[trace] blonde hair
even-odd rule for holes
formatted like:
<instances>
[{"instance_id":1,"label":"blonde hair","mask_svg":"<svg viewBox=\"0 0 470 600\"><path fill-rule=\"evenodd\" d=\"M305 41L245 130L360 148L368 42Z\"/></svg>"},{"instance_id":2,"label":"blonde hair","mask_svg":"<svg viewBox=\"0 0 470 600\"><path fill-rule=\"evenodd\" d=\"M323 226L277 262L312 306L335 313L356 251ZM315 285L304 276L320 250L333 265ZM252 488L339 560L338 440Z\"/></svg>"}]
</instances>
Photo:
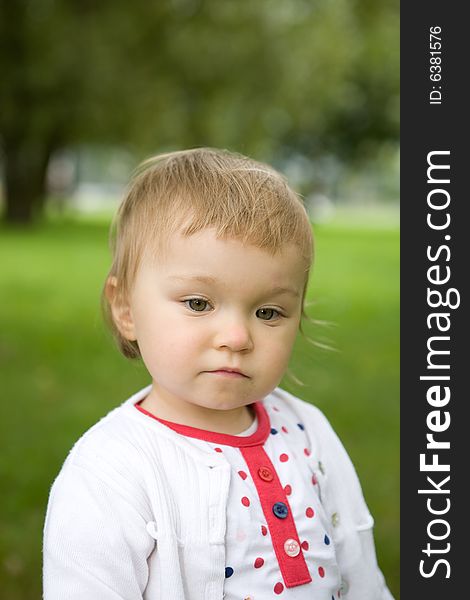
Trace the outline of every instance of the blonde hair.
<instances>
[{"instance_id":1,"label":"blonde hair","mask_svg":"<svg viewBox=\"0 0 470 600\"><path fill-rule=\"evenodd\" d=\"M107 278L115 277L117 281L116 294L121 300L128 297L142 257L149 252L158 253L176 230L187 236L211 227L219 238L232 238L276 254L287 243L294 243L299 248L299 257L304 261L307 281L313 254L313 242L311 226L301 199L288 185L285 178L268 165L228 151L209 148L198 148L158 155L143 162L136 170L131 180L126 194L117 212L111 227L110 240L113 262ZM137 342L127 340L122 336L113 320L109 302L103 290L102 305L105 319L113 334L122 353L129 358L140 357Z\"/></svg>"}]
</instances>

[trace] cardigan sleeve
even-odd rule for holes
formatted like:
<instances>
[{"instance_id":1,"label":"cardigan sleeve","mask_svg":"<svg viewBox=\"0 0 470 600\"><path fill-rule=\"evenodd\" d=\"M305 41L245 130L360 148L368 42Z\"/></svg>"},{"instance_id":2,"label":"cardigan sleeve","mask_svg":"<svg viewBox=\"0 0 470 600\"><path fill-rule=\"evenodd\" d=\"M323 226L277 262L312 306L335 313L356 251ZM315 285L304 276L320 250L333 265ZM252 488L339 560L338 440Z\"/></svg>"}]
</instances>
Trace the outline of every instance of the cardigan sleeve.
<instances>
[{"instance_id":1,"label":"cardigan sleeve","mask_svg":"<svg viewBox=\"0 0 470 600\"><path fill-rule=\"evenodd\" d=\"M147 559L155 548L155 540L147 533L145 519L128 499L106 481L79 465L71 463L65 465L52 487L45 521L43 555L44 571L43 576L44 600L137 600L143 597L148 578Z\"/></svg>"}]
</instances>

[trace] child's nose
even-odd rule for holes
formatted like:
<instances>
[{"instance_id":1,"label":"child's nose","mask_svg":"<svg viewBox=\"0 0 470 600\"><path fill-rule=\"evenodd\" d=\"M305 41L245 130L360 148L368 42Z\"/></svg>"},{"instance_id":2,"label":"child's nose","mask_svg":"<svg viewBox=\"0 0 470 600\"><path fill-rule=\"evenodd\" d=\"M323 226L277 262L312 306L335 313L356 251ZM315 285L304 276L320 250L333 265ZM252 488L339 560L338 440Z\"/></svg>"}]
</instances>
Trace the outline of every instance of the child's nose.
<instances>
[{"instance_id":1,"label":"child's nose","mask_svg":"<svg viewBox=\"0 0 470 600\"><path fill-rule=\"evenodd\" d=\"M249 350L253 349L253 343L249 328L241 319L223 323L217 333L215 339L215 344L217 348L226 348L232 351L237 352Z\"/></svg>"}]
</instances>

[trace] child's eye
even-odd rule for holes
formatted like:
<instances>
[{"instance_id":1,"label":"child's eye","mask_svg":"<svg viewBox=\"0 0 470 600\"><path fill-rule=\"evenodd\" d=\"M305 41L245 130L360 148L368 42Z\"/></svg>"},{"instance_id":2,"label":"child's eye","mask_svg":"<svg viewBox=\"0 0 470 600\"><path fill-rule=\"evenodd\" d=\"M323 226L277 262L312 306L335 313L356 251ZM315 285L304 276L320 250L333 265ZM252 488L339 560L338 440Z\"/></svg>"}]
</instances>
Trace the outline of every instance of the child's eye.
<instances>
[{"instance_id":1,"label":"child's eye","mask_svg":"<svg viewBox=\"0 0 470 600\"><path fill-rule=\"evenodd\" d=\"M191 310L197 312L203 312L210 308L210 305L208 301L202 298L192 298L184 301L185 306Z\"/></svg>"},{"instance_id":2,"label":"child's eye","mask_svg":"<svg viewBox=\"0 0 470 600\"><path fill-rule=\"evenodd\" d=\"M267 321L276 319L280 317L280 313L276 309L270 308L261 308L256 311L256 316L261 319L263 320L267 320Z\"/></svg>"}]
</instances>

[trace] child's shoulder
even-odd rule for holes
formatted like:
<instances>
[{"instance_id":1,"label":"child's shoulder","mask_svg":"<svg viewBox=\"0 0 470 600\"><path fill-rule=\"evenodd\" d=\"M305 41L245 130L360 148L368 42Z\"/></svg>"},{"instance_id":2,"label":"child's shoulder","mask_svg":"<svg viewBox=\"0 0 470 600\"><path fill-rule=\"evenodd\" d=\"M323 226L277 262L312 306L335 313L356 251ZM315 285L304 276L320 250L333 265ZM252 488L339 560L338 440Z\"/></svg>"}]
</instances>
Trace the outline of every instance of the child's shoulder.
<instances>
[{"instance_id":1,"label":"child's shoulder","mask_svg":"<svg viewBox=\"0 0 470 600\"><path fill-rule=\"evenodd\" d=\"M81 467L91 472L102 475L113 472L127 475L132 479L138 479L156 471L165 468L174 461L175 451L181 450L183 454L191 454L195 461L214 462L213 451L197 449L181 435L136 409L136 404L148 395L152 386L147 386L130 397L103 417L86 431L73 445L62 468Z\"/></svg>"},{"instance_id":2,"label":"child's shoulder","mask_svg":"<svg viewBox=\"0 0 470 600\"><path fill-rule=\"evenodd\" d=\"M139 418L139 412L134 408L134 404L144 397L149 388L144 388L129 398L106 414L86 431L81 436L73 445L64 464L65 468L72 465L96 471L107 467L122 469L125 464L131 470L140 463L145 452L146 441L145 426Z\"/></svg>"},{"instance_id":3,"label":"child's shoulder","mask_svg":"<svg viewBox=\"0 0 470 600\"><path fill-rule=\"evenodd\" d=\"M264 399L264 405L275 411L286 411L290 418L298 419L297 424L301 426L317 436L330 435L333 431L327 418L321 410L313 404L297 397L283 389L278 387Z\"/></svg>"},{"instance_id":4,"label":"child's shoulder","mask_svg":"<svg viewBox=\"0 0 470 600\"><path fill-rule=\"evenodd\" d=\"M304 431L311 452L321 466L319 470L326 470L326 465L331 465L331 472L350 474L355 478L355 471L347 452L338 436L324 413L313 404L299 398L280 388L277 388L265 399L264 403L268 410L282 411L291 422L295 424Z\"/></svg>"},{"instance_id":5,"label":"child's shoulder","mask_svg":"<svg viewBox=\"0 0 470 600\"><path fill-rule=\"evenodd\" d=\"M349 514L349 522L354 522L355 527L365 528L370 527L373 521L363 497L361 488L355 468L343 444L321 410L312 404L300 399L278 387L268 398L268 402L273 402L281 410L287 410L294 414L304 429L309 442L314 464L320 485L323 489L322 497L325 503L335 507L332 511L345 515Z\"/></svg>"}]
</instances>

